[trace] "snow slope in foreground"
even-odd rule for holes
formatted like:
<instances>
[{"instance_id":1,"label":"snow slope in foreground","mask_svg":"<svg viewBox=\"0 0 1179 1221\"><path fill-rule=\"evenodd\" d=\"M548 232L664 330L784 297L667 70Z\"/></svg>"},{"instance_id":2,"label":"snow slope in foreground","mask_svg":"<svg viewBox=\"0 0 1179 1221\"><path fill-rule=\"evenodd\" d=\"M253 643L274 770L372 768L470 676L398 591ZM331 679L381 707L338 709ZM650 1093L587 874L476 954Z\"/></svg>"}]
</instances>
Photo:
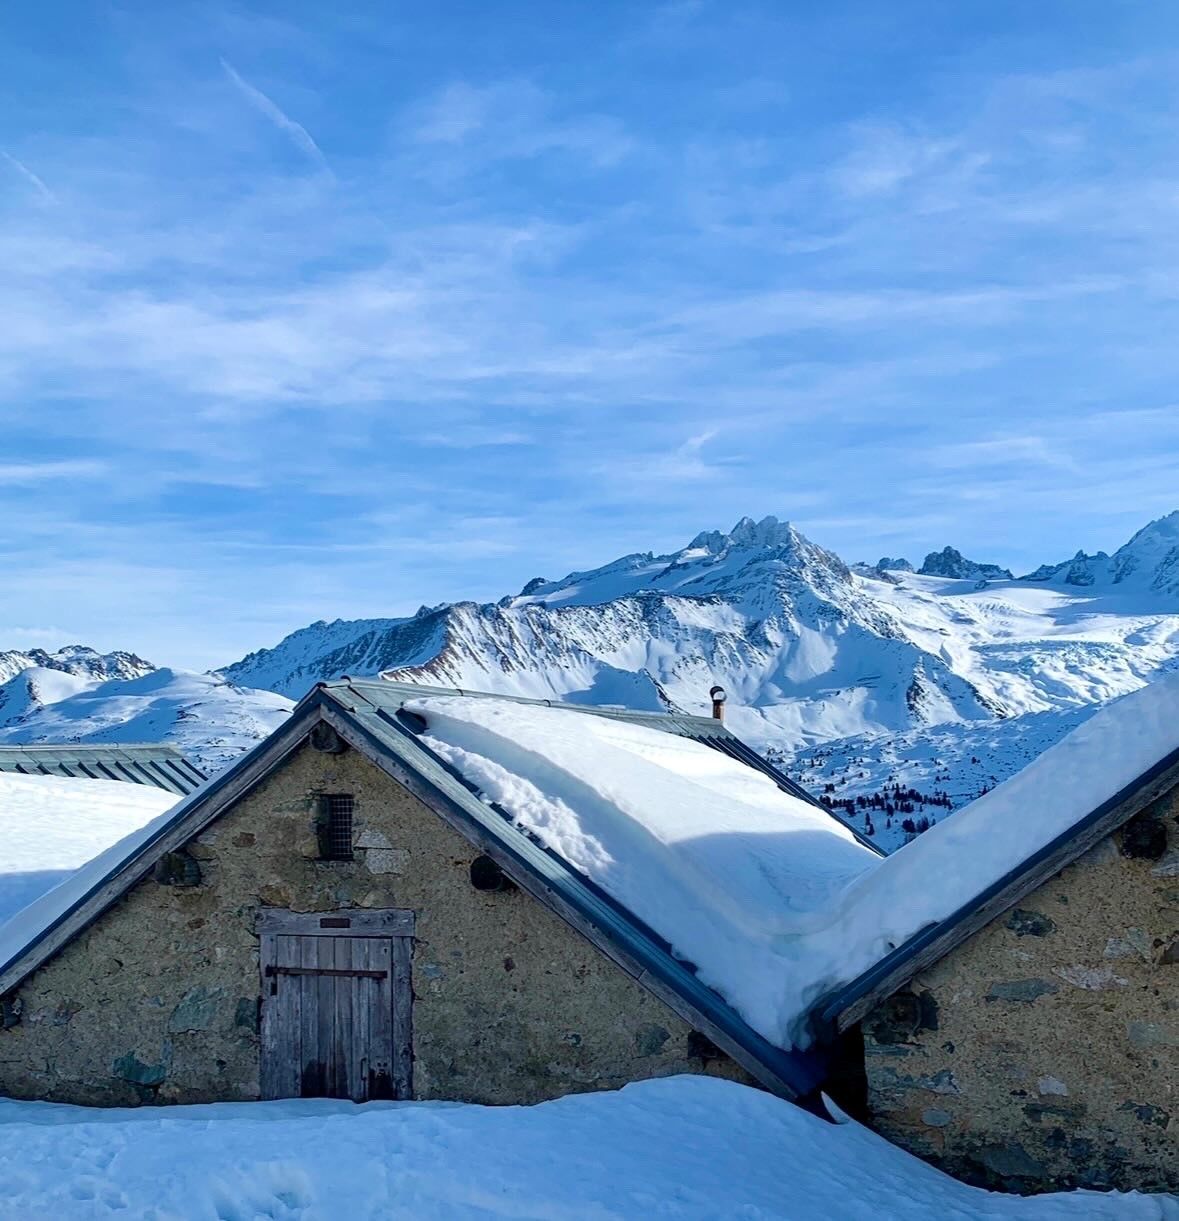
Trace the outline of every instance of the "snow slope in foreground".
<instances>
[{"instance_id":1,"label":"snow slope in foreground","mask_svg":"<svg viewBox=\"0 0 1179 1221\"><path fill-rule=\"evenodd\" d=\"M5 846L0 854L0 925L73 875L75 871L115 843L144 825L177 802L176 795L151 786L123 782L0 773L0 841Z\"/></svg>"},{"instance_id":2,"label":"snow slope in foreground","mask_svg":"<svg viewBox=\"0 0 1179 1221\"><path fill-rule=\"evenodd\" d=\"M532 1107L488 1107L440 1103L374 1103L363 1107L324 1101L230 1104L116 1111L0 1101L0 1182L3 1216L78 1221L109 1217L178 1221L249 1221L262 1217L287 1221L475 1221L482 1218L646 1219L650 1218L821 1221L943 1221L954 1217L990 1221L1165 1221L1179 1217L1176 1197L1075 1192L1024 1199L989 1193L959 1183L854 1123L833 1126L766 1093L714 1078L680 1077L636 1084L614 1093L577 1095Z\"/></svg>"}]
</instances>

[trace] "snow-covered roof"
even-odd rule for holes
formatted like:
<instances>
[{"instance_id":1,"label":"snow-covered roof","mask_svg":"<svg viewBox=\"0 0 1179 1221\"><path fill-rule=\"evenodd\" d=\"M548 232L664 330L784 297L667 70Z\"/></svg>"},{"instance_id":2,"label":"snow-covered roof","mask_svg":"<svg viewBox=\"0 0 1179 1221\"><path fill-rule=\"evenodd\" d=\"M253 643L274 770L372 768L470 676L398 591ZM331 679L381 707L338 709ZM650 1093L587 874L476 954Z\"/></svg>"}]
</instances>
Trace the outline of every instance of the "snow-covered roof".
<instances>
[{"instance_id":1,"label":"snow-covered roof","mask_svg":"<svg viewBox=\"0 0 1179 1221\"><path fill-rule=\"evenodd\" d=\"M643 716L382 682L349 680L317 686L273 736L187 800L86 867L16 936L0 942L0 992L13 986L145 875L159 855L181 847L272 771L322 720L407 787L540 901L547 904L771 1087L792 1097L810 1092L823 1079L823 1053L814 1044L814 1014L827 1015L832 997L859 984L913 946L959 927L963 914L999 897L1015 903L1020 883L1047 859L1061 866L1111 828L1127 797L1179 761L1179 675L1104 709L1023 773L885 859L825 811L776 780L774 768L741 762L741 744L714 721Z\"/></svg>"},{"instance_id":2,"label":"snow-covered roof","mask_svg":"<svg viewBox=\"0 0 1179 1221\"><path fill-rule=\"evenodd\" d=\"M88 889L92 863L109 851L121 857L133 847L128 838L176 803L176 795L156 787L114 781L0 773L0 834L5 848L0 857L0 963L6 962L28 939L31 934L71 901L70 890Z\"/></svg>"},{"instance_id":3,"label":"snow-covered roof","mask_svg":"<svg viewBox=\"0 0 1179 1221\"><path fill-rule=\"evenodd\" d=\"M758 775L691 740L675 739L640 726L585 718L573 711L478 698L423 698L406 705L427 720L426 742L484 795L661 934L756 1030L778 1046L806 1046L813 1037L808 1018L814 1002L853 980L925 930L943 924L1057 841L1179 747L1179 675L1109 705L1012 779L883 859L867 850L843 828Z\"/></svg>"},{"instance_id":4,"label":"snow-covered roof","mask_svg":"<svg viewBox=\"0 0 1179 1221\"><path fill-rule=\"evenodd\" d=\"M589 716L578 710L481 697L438 696L406 701L406 709L426 719L423 741L511 818L664 938L676 956L695 965L699 978L726 998L754 1029L779 1047L792 1044L790 1024L800 1010L811 970L806 932L838 903L838 896L881 859L823 809L781 790L769 777L700 742L620 719Z\"/></svg>"},{"instance_id":5,"label":"snow-covered roof","mask_svg":"<svg viewBox=\"0 0 1179 1221\"><path fill-rule=\"evenodd\" d=\"M917 938L933 929L949 935L986 901L1007 897L998 912L1019 899L1021 883L1035 864L1053 873L1133 814L1132 797L1166 791L1179 781L1179 675L1175 673L1108 704L1021 771L881 861L849 886L822 937L826 962L819 992L853 982L893 954L900 961L917 947ZM946 939L942 953L957 944Z\"/></svg>"}]
</instances>

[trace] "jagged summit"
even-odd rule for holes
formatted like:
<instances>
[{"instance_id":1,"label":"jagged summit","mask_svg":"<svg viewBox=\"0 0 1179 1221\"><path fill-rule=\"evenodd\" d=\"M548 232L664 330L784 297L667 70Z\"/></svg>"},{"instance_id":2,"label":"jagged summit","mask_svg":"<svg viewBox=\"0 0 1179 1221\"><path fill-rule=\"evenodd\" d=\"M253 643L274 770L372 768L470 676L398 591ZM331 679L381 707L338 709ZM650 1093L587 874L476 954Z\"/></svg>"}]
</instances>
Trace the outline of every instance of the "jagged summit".
<instances>
[{"instance_id":1,"label":"jagged summit","mask_svg":"<svg viewBox=\"0 0 1179 1221\"><path fill-rule=\"evenodd\" d=\"M720 554L731 548L751 548L778 549L796 547L800 541L806 541L790 522L783 522L770 514L758 521L748 516L742 517L727 534L716 530L700 532L689 544L687 551L702 549L714 554Z\"/></svg>"},{"instance_id":2,"label":"jagged summit","mask_svg":"<svg viewBox=\"0 0 1179 1221\"><path fill-rule=\"evenodd\" d=\"M1079 550L1072 559L1053 565L1043 565L1023 579L1038 582L1051 582L1094 590L1106 588L1113 592L1142 591L1169 596L1179 594L1179 512L1173 512L1151 522L1140 530L1111 556L1102 550L1092 555Z\"/></svg>"},{"instance_id":3,"label":"jagged summit","mask_svg":"<svg viewBox=\"0 0 1179 1221\"><path fill-rule=\"evenodd\" d=\"M931 554L921 571L948 582L943 586L900 581L887 570L907 571L903 561L883 559L879 568L850 570L836 555L809 540L792 524L772 517L740 519L731 530L705 530L679 551L661 555L643 551L555 580L532 578L519 593L489 604L461 603L423 608L413 619L340 620L303 629L221 671L234 682L298 697L319 679L388 672L400 679L539 697L657 709L706 710L708 689L717 681L730 691L730 716L751 739L795 746L866 733L891 733L925 725L968 722L1085 705L1133 689L1179 648L1179 615L1156 601L1127 607L1126 641L1088 640L1084 619L1065 598L1060 623L1041 621L1003 600L1008 570L965 558L953 546ZM1114 557L1100 557L1125 588L1163 591L1168 571L1179 581L1179 513L1143 529ZM1085 576L1056 567L1034 574L1036 581L1081 584ZM1028 634L1027 646L1011 641L1013 615ZM1144 650L1137 642L1148 638L1177 643ZM1068 668L1062 673L1060 641L1070 640Z\"/></svg>"},{"instance_id":4,"label":"jagged summit","mask_svg":"<svg viewBox=\"0 0 1179 1221\"><path fill-rule=\"evenodd\" d=\"M890 571L913 572L914 568L913 564L906 559L898 557L881 557L875 566L878 570L886 572Z\"/></svg>"},{"instance_id":5,"label":"jagged summit","mask_svg":"<svg viewBox=\"0 0 1179 1221\"><path fill-rule=\"evenodd\" d=\"M993 564L981 564L967 559L956 549L947 545L942 551L929 553L918 571L920 575L935 576L956 579L982 580L1003 579L1015 579L1009 570Z\"/></svg>"},{"instance_id":6,"label":"jagged summit","mask_svg":"<svg viewBox=\"0 0 1179 1221\"><path fill-rule=\"evenodd\" d=\"M51 653L42 649L0 651L0 684L24 671L34 667L47 671L53 671L100 680L134 678L151 672L156 668L152 663L133 653L119 650L104 654L88 646L77 644L65 646Z\"/></svg>"}]
</instances>

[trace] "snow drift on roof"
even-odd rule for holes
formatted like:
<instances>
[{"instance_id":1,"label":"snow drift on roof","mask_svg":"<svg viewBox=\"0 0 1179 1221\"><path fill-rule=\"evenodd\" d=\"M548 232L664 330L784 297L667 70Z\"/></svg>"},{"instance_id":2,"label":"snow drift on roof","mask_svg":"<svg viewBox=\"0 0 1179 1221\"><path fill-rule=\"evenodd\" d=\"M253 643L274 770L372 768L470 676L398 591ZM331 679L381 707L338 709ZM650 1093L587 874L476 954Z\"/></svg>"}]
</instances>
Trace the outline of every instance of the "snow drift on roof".
<instances>
[{"instance_id":1,"label":"snow drift on roof","mask_svg":"<svg viewBox=\"0 0 1179 1221\"><path fill-rule=\"evenodd\" d=\"M6 845L0 865L0 971L25 949L27 945L61 917L117 864L129 857L167 817L177 800L176 795L155 787L124 782L0 773L0 829Z\"/></svg>"},{"instance_id":2,"label":"snow drift on roof","mask_svg":"<svg viewBox=\"0 0 1179 1221\"><path fill-rule=\"evenodd\" d=\"M878 858L823 812L780 791L770 780L700 743L647 728L557 708L462 697L423 698L406 704L427 720L425 742L511 817L661 935L754 1029L779 1046L808 1046L807 1012L821 997L854 979L927 926L949 918L1179 747L1179 675L1108 705L1019 774L884 859Z\"/></svg>"},{"instance_id":3,"label":"snow drift on roof","mask_svg":"<svg viewBox=\"0 0 1179 1221\"><path fill-rule=\"evenodd\" d=\"M1179 747L1179 675L1170 676L1110 703L1010 779L926 831L855 881L844 898L837 919L824 934L827 979L820 986L820 991L849 982L922 929L950 917L1134 782Z\"/></svg>"},{"instance_id":4,"label":"snow drift on roof","mask_svg":"<svg viewBox=\"0 0 1179 1221\"><path fill-rule=\"evenodd\" d=\"M789 1044L788 1025L800 1009L799 985L811 977L804 934L827 916L838 895L879 858L823 810L783 792L767 777L698 742L650 728L562 709L481 698L435 697L408 701L407 708L427 718L424 742L515 820L667 940L679 957L696 965L700 979L725 997L752 1027L780 1046Z\"/></svg>"}]
</instances>

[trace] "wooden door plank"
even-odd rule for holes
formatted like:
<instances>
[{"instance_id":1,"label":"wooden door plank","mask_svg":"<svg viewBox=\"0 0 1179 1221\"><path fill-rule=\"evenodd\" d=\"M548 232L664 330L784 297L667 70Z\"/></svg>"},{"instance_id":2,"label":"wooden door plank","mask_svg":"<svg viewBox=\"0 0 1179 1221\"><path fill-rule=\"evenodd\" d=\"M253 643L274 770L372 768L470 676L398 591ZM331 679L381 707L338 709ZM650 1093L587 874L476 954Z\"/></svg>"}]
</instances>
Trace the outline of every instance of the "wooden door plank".
<instances>
[{"instance_id":1,"label":"wooden door plank","mask_svg":"<svg viewBox=\"0 0 1179 1221\"><path fill-rule=\"evenodd\" d=\"M413 1047L412 1042L412 962L413 940L407 937L396 937L391 942L393 967L391 995L392 1006L393 1066L394 1095L399 1099L413 1098L412 1085Z\"/></svg>"},{"instance_id":2,"label":"wooden door plank","mask_svg":"<svg viewBox=\"0 0 1179 1221\"><path fill-rule=\"evenodd\" d=\"M352 1098L353 1073L352 1068L352 996L356 981L354 977L337 975L335 1002L332 1008L332 1054L336 1063L336 1098ZM332 947L332 962L337 971L353 971L352 938L344 937L325 938L326 943Z\"/></svg>"},{"instance_id":3,"label":"wooden door plank","mask_svg":"<svg viewBox=\"0 0 1179 1221\"><path fill-rule=\"evenodd\" d=\"M260 1096L264 1101L281 1097L279 1075L280 1057L285 1050L278 1042L277 1030L279 1001L276 993L271 995L271 981L266 974L267 967L277 966L276 934L264 934L260 937L259 954L261 1017L259 1032L259 1070Z\"/></svg>"},{"instance_id":4,"label":"wooden door plank","mask_svg":"<svg viewBox=\"0 0 1179 1221\"><path fill-rule=\"evenodd\" d=\"M371 1035L372 981L358 977L355 982L354 1005L352 1014L353 1030L353 1060L356 1077L356 1091L353 1097L356 1102L367 1101L369 1096L369 1070L371 1066ZM353 961L356 966L366 969L372 968L370 952L376 941L369 938L358 938L353 943Z\"/></svg>"},{"instance_id":5,"label":"wooden door plank","mask_svg":"<svg viewBox=\"0 0 1179 1221\"><path fill-rule=\"evenodd\" d=\"M298 990L301 1051L299 1063L300 1085L300 1096L307 1097L323 1096L324 1060L319 1042L318 1007L318 978L313 974L291 978ZM298 946L298 966L312 968L318 966L318 946L315 937L299 936L291 938Z\"/></svg>"},{"instance_id":6,"label":"wooden door plank","mask_svg":"<svg viewBox=\"0 0 1179 1221\"><path fill-rule=\"evenodd\" d=\"M369 1097L395 1098L393 1074L393 998L392 975L392 939L373 940L369 948L370 962L373 968L387 972L384 977L363 980L371 997L370 1076Z\"/></svg>"},{"instance_id":7,"label":"wooden door plank","mask_svg":"<svg viewBox=\"0 0 1179 1221\"><path fill-rule=\"evenodd\" d=\"M264 1004L272 1004L274 1011L274 1033L275 1061L271 1075L277 1090L275 1098L299 1097L300 1091L301 1035L299 1017L300 998L298 981L292 978L277 977L272 980L264 980ZM293 966L299 963L299 947L297 938L279 935L275 937L275 966Z\"/></svg>"},{"instance_id":8,"label":"wooden door plank","mask_svg":"<svg viewBox=\"0 0 1179 1221\"><path fill-rule=\"evenodd\" d=\"M320 974L314 980L317 1033L316 1038L321 1074L321 1096L335 1097L335 1075L337 1063L335 1055L333 1023L336 981L333 977ZM307 939L315 946L315 966L320 969L332 967L334 962L333 938L315 936Z\"/></svg>"}]
</instances>

